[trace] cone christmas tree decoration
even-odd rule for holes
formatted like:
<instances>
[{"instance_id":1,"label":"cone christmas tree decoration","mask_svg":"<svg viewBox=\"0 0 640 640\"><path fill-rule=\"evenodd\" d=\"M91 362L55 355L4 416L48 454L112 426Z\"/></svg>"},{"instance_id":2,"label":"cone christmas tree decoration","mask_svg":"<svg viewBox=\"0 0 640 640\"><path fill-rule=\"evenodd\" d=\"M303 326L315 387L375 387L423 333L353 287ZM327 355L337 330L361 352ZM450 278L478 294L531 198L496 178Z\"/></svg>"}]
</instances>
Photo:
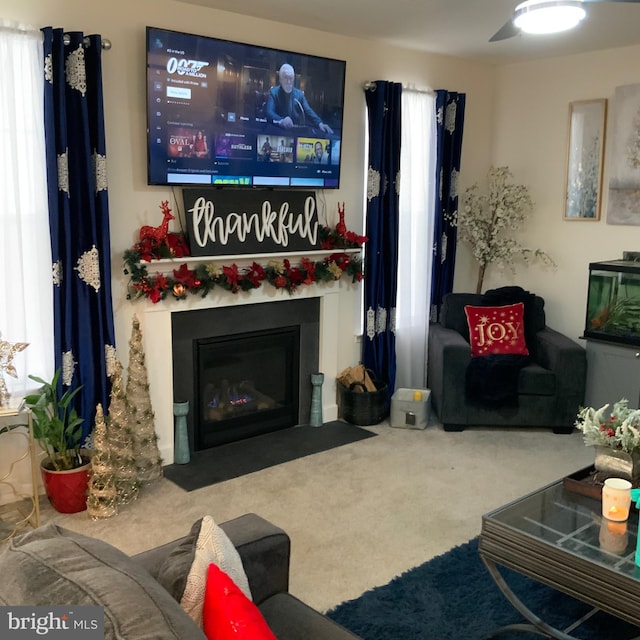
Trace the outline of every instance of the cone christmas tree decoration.
<instances>
[{"instance_id":1,"label":"cone christmas tree decoration","mask_svg":"<svg viewBox=\"0 0 640 640\"><path fill-rule=\"evenodd\" d=\"M95 427L93 431L93 439L92 472L89 484L87 503L88 515L94 520L111 517L117 514L117 494L115 480L115 472L111 460L107 438L107 429L103 413L102 405L98 403L96 411Z\"/></svg>"},{"instance_id":2,"label":"cone christmas tree decoration","mask_svg":"<svg viewBox=\"0 0 640 640\"><path fill-rule=\"evenodd\" d=\"M133 450L133 436L130 421L128 407L124 391L122 377L122 366L120 362L116 361L114 374L112 378L112 384L107 432L111 459L114 469L117 494L119 504L125 504L137 498L139 490L139 484Z\"/></svg>"},{"instance_id":3,"label":"cone christmas tree decoration","mask_svg":"<svg viewBox=\"0 0 640 640\"><path fill-rule=\"evenodd\" d=\"M137 469L138 478L141 483L148 484L160 479L162 475L162 462L158 447L153 412L150 398L147 371L145 363L145 356L139 322L137 317L134 313L132 325L132 332L129 344L130 350L126 394L127 403L129 408L130 422L133 435L133 452Z\"/></svg>"}]
</instances>

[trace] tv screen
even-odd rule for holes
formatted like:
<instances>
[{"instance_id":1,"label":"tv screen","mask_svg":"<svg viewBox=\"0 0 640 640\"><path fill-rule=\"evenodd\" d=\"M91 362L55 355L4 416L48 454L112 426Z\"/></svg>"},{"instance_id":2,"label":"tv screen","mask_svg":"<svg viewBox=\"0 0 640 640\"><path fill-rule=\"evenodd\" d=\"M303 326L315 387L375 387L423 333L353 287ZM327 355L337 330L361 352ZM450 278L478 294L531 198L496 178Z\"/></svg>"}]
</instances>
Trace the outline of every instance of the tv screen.
<instances>
[{"instance_id":1,"label":"tv screen","mask_svg":"<svg viewBox=\"0 0 640 640\"><path fill-rule=\"evenodd\" d=\"M224 185L290 188L339 188L345 73L344 61L234 42L151 27L147 27L148 183L152 185Z\"/></svg>"}]
</instances>

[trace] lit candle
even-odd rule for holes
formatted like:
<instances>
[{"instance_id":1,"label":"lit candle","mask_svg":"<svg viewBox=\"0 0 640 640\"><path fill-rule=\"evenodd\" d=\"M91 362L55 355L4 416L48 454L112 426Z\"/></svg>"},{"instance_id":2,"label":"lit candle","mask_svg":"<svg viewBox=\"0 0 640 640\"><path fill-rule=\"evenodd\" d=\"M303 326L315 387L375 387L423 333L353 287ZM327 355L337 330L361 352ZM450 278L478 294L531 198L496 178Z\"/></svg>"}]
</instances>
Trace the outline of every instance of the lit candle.
<instances>
[{"instance_id":1,"label":"lit candle","mask_svg":"<svg viewBox=\"0 0 640 640\"><path fill-rule=\"evenodd\" d=\"M631 483L625 479L617 478L609 478L605 480L602 492L602 515L606 518L613 521L626 521L629 516L629 511L631 504L631 497L630 495Z\"/></svg>"},{"instance_id":2,"label":"lit candle","mask_svg":"<svg viewBox=\"0 0 640 640\"><path fill-rule=\"evenodd\" d=\"M608 514L608 519L616 521L626 521L628 518L628 510L623 507L614 505L609 508Z\"/></svg>"}]
</instances>

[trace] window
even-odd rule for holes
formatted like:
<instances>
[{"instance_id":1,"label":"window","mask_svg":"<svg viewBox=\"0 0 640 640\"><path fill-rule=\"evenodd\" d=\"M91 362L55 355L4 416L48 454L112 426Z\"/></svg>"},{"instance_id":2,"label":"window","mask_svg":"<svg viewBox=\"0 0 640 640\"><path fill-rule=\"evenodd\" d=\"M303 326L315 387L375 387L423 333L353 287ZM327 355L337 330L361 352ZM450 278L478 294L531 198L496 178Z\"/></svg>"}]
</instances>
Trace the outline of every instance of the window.
<instances>
[{"instance_id":1,"label":"window","mask_svg":"<svg viewBox=\"0 0 640 640\"><path fill-rule=\"evenodd\" d=\"M47 196L43 102L43 54L40 30L0 20L0 121L0 192L2 196L0 212L0 331L3 340L10 342L28 342L30 346L14 358L18 379L5 376L10 393L20 398L28 387L37 386L26 377L31 374L48 379L53 375L53 306L51 286L52 275Z\"/></svg>"},{"instance_id":2,"label":"window","mask_svg":"<svg viewBox=\"0 0 640 640\"><path fill-rule=\"evenodd\" d=\"M396 311L396 354L397 358L396 389L403 387L424 388L426 384L427 341L429 321L435 193L436 140L435 97L431 92L403 89L402 98L402 123L411 123L402 127L401 140L401 160L399 200L399 216L398 277Z\"/></svg>"}]
</instances>

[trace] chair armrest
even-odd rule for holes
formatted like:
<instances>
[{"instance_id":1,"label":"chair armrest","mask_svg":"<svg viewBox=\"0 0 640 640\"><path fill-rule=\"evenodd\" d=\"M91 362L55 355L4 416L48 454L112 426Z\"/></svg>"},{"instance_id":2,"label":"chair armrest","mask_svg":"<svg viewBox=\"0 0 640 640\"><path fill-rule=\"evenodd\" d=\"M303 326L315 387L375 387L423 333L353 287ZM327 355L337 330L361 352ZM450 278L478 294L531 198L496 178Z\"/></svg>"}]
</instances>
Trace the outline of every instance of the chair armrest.
<instances>
[{"instance_id":1,"label":"chair armrest","mask_svg":"<svg viewBox=\"0 0 640 640\"><path fill-rule=\"evenodd\" d=\"M575 420L578 407L583 404L585 391L587 362L585 349L565 335L549 327L545 327L545 329L536 333L536 360L541 366L554 372L556 380L556 396L558 400L558 424L572 424Z\"/></svg>"},{"instance_id":2,"label":"chair armrest","mask_svg":"<svg viewBox=\"0 0 640 640\"><path fill-rule=\"evenodd\" d=\"M586 350L568 337L549 327L545 329L536 333L536 340L537 344L536 357L537 363L545 368L553 371L559 378L559 382L565 390L584 392L586 376Z\"/></svg>"},{"instance_id":3,"label":"chair armrest","mask_svg":"<svg viewBox=\"0 0 640 640\"><path fill-rule=\"evenodd\" d=\"M467 403L465 397L465 377L467 368L471 359L471 351L469 343L456 330L444 328L439 324L432 324L429 328L427 373L428 386L431 391L431 400L435 411L443 424L467 424Z\"/></svg>"},{"instance_id":4,"label":"chair armrest","mask_svg":"<svg viewBox=\"0 0 640 640\"><path fill-rule=\"evenodd\" d=\"M289 583L290 539L284 531L257 515L250 513L226 522L220 525L239 552L249 583L254 602L258 604L276 593L287 592ZM144 566L156 578L160 568L167 557L185 538L181 538L133 556L134 560Z\"/></svg>"}]
</instances>

